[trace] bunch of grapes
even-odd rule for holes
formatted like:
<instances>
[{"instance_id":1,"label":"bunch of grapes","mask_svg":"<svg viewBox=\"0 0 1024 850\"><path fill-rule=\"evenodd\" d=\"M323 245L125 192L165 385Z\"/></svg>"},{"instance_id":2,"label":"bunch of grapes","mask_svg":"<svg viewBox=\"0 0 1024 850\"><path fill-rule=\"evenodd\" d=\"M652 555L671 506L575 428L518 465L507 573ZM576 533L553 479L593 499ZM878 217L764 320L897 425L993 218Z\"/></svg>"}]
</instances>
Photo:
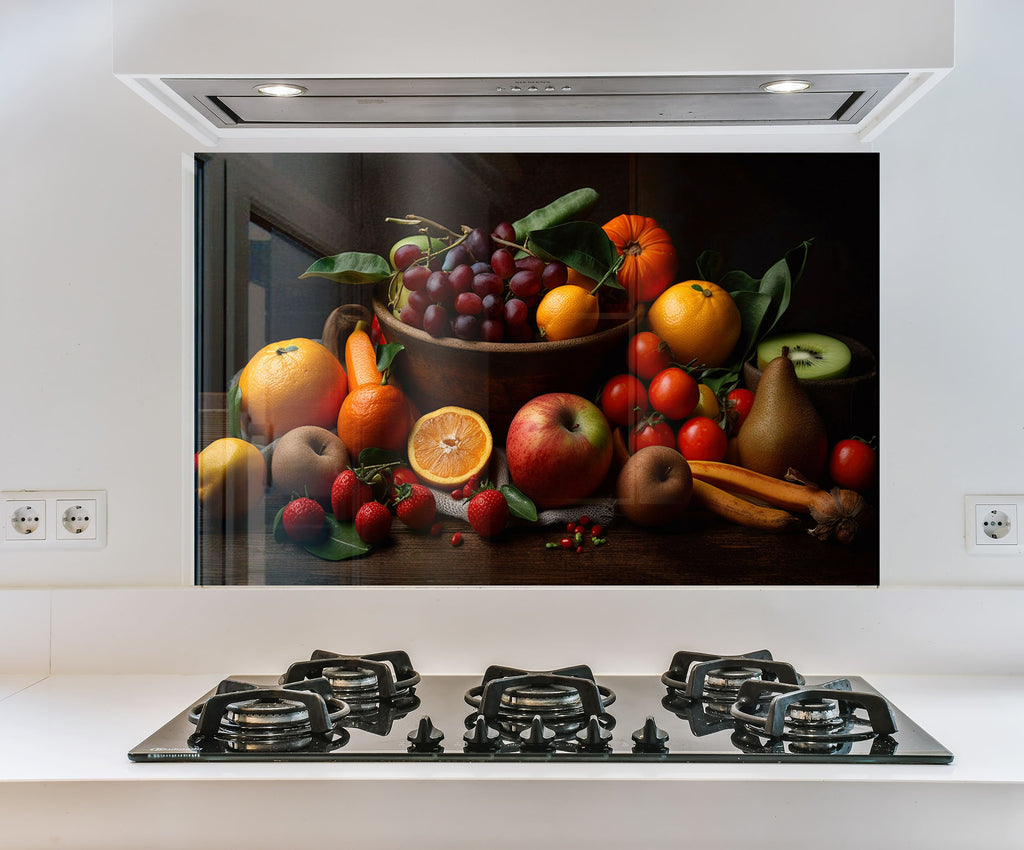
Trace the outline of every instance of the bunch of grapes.
<instances>
[{"instance_id":1,"label":"bunch of grapes","mask_svg":"<svg viewBox=\"0 0 1024 850\"><path fill-rule=\"evenodd\" d=\"M403 285L409 291L408 300L400 314L400 320L437 338L452 336L465 340L480 340L490 342L528 342L534 339L535 327L533 317L544 292L566 283L569 270L561 261L546 262L534 256L515 257L517 250L502 243L514 243L515 233L511 224L502 221L490 235L483 227L470 231L464 240L447 251L440 267L430 262L416 245L404 245L395 252L395 267L402 270Z\"/></svg>"}]
</instances>

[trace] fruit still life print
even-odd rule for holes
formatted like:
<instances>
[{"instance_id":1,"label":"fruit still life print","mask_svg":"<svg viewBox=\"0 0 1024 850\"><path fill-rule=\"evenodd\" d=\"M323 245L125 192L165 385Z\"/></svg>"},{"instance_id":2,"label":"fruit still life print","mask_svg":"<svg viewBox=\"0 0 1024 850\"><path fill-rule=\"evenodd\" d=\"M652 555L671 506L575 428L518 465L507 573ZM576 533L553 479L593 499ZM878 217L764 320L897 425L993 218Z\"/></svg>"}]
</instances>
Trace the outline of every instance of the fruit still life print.
<instances>
[{"instance_id":1,"label":"fruit still life print","mask_svg":"<svg viewBox=\"0 0 1024 850\"><path fill-rule=\"evenodd\" d=\"M200 377L195 471L197 577L204 584L586 585L591 584L878 584L878 332L877 159L871 155L660 155L447 156L422 154L400 162L486 176L503 167L524 172L508 197L486 192L484 201L441 198L431 187L406 200L397 189L364 192L358 208L373 221L330 246L272 284L281 304L297 303L305 287L322 286L318 309L302 311L307 335L257 340L260 323L247 325L251 348L224 369L222 390ZM554 173L567 181L583 170L593 181L554 192L525 179L528 164ZM824 174L868 186L859 200L821 194ZM390 155L377 154L362 164L387 175ZM724 196L699 208L713 179ZM732 266L748 256L760 266ZM211 426L220 399L223 417Z\"/></svg>"}]
</instances>

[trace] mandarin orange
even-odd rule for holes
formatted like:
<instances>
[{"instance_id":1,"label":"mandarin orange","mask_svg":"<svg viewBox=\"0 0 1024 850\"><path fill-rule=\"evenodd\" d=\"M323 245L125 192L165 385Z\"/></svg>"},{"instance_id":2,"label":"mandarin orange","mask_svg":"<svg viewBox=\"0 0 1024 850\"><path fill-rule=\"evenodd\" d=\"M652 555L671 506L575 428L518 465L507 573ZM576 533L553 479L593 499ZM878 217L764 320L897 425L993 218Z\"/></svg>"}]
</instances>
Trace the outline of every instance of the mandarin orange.
<instances>
[{"instance_id":1,"label":"mandarin orange","mask_svg":"<svg viewBox=\"0 0 1024 850\"><path fill-rule=\"evenodd\" d=\"M660 295L651 306L647 316L648 325L671 349L674 360L679 363L715 368L724 364L738 341L741 331L741 316L734 300L724 289L711 282L690 280L673 285Z\"/></svg>"}]
</instances>

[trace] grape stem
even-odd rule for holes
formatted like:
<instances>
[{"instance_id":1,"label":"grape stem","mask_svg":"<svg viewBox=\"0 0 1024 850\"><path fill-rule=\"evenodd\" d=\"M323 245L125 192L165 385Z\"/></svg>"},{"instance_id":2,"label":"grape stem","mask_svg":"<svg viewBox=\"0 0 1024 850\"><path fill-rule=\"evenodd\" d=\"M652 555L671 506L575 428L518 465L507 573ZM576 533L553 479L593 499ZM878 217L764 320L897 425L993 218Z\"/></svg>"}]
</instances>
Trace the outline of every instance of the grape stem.
<instances>
[{"instance_id":1,"label":"grape stem","mask_svg":"<svg viewBox=\"0 0 1024 850\"><path fill-rule=\"evenodd\" d=\"M402 218L387 217L385 221L389 223L394 223L408 225L421 225L441 231L455 238L459 238L460 234L453 231L447 227L441 224L422 216L410 214ZM461 235L463 239L471 229L464 225L462 227L463 232Z\"/></svg>"},{"instance_id":2,"label":"grape stem","mask_svg":"<svg viewBox=\"0 0 1024 850\"><path fill-rule=\"evenodd\" d=\"M526 247L511 241L504 240L491 233L491 240L495 243L499 244L505 247L512 248L527 254L530 256L536 256L536 254Z\"/></svg>"}]
</instances>

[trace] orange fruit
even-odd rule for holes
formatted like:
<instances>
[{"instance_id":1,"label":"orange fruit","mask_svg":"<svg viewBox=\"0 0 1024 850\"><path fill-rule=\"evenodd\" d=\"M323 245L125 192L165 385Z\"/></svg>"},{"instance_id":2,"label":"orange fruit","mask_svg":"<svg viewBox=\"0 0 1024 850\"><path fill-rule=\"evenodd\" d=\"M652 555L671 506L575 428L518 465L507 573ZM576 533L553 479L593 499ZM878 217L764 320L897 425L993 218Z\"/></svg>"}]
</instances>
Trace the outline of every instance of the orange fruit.
<instances>
[{"instance_id":1,"label":"orange fruit","mask_svg":"<svg viewBox=\"0 0 1024 850\"><path fill-rule=\"evenodd\" d=\"M250 512L261 500L265 492L267 475L266 463L261 452L252 444L240 439L228 437L216 440L199 452L196 462L198 474L197 496L202 507L217 518L241 518Z\"/></svg>"},{"instance_id":2,"label":"orange fruit","mask_svg":"<svg viewBox=\"0 0 1024 850\"><path fill-rule=\"evenodd\" d=\"M347 392L347 377L338 359L322 345L309 339L297 338L270 344L257 352L243 369L238 381L241 394L240 407L242 422L247 434L262 442L268 443L295 427L313 425L329 429L335 424L341 404Z\"/></svg>"},{"instance_id":3,"label":"orange fruit","mask_svg":"<svg viewBox=\"0 0 1024 850\"><path fill-rule=\"evenodd\" d=\"M346 396L337 415L337 433L348 449L351 457L357 460L362 449L371 447L399 452L405 448L411 426L410 405L403 392L396 386L388 384L367 384L358 388Z\"/></svg>"},{"instance_id":4,"label":"orange fruit","mask_svg":"<svg viewBox=\"0 0 1024 850\"><path fill-rule=\"evenodd\" d=\"M597 326L599 318L599 299L583 287L571 284L565 284L549 291L544 295L537 309L536 320L542 335L546 340L557 341L577 338L593 333Z\"/></svg>"},{"instance_id":5,"label":"orange fruit","mask_svg":"<svg viewBox=\"0 0 1024 850\"><path fill-rule=\"evenodd\" d=\"M472 475L480 475L489 463L493 447L492 435L484 419L474 411L449 405L424 415L417 420L409 436L407 447L410 466L420 479L430 484L448 489L464 485Z\"/></svg>"},{"instance_id":6,"label":"orange fruit","mask_svg":"<svg viewBox=\"0 0 1024 850\"><path fill-rule=\"evenodd\" d=\"M728 293L714 283L690 280L673 285L658 297L651 306L647 318L650 329L669 345L675 362L715 368L724 364L738 341L741 330L741 317L735 302Z\"/></svg>"}]
</instances>

